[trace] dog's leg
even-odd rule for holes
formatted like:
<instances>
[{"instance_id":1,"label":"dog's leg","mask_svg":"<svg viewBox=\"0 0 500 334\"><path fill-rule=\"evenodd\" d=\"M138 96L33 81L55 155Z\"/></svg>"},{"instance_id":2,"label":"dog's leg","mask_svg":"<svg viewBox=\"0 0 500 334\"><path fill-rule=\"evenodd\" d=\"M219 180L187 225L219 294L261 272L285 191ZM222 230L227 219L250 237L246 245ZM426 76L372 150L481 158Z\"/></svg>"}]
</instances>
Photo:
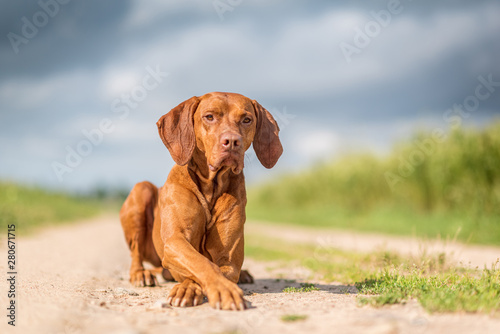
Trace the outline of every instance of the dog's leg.
<instances>
[{"instance_id":1,"label":"dog's leg","mask_svg":"<svg viewBox=\"0 0 500 334\"><path fill-rule=\"evenodd\" d=\"M175 279L172 275L168 269L162 268L161 266L159 267L154 267L156 268L149 270L155 275L160 275L167 281L175 281ZM152 261L147 261L150 262Z\"/></svg>"},{"instance_id":2,"label":"dog's leg","mask_svg":"<svg viewBox=\"0 0 500 334\"><path fill-rule=\"evenodd\" d=\"M158 189L154 185L148 182L142 182L135 185L125 202L120 212L120 218L127 243L129 246L131 253L130 282L136 286L155 286L157 282L155 275L159 269L153 270L145 270L143 264L144 261L151 263L154 267L161 267L161 261L154 248L152 238L152 232L154 217L154 209L156 205Z\"/></svg>"},{"instance_id":3,"label":"dog's leg","mask_svg":"<svg viewBox=\"0 0 500 334\"><path fill-rule=\"evenodd\" d=\"M238 282L238 284L250 284L254 283L254 280L252 275L246 270L241 270Z\"/></svg>"}]
</instances>

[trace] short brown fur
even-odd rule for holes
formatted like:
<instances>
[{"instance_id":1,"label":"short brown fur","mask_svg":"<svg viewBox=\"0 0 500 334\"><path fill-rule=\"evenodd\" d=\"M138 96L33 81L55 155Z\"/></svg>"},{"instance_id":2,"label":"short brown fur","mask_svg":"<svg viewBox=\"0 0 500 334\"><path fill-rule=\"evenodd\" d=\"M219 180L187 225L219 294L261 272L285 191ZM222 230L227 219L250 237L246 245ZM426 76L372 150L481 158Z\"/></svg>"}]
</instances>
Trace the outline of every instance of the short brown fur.
<instances>
[{"instance_id":1,"label":"short brown fur","mask_svg":"<svg viewBox=\"0 0 500 334\"><path fill-rule=\"evenodd\" d=\"M228 310L241 310L246 308L242 291L236 283L252 283L254 278L246 271L241 269L244 257L244 232L246 193L243 172L245 151L253 144L258 159L268 169L275 165L283 150L278 136L279 128L272 115L257 102L239 94L214 92L186 100L160 118L157 124L160 137L177 164L172 168L164 185L160 189L148 182L142 182L135 185L122 207L120 217L126 240L131 251L130 282L138 286L152 286L157 284L155 275L161 273L165 279L179 282L171 291L167 299L168 303L175 306L193 306L201 304L205 295L213 308ZM144 270L143 262L150 262L156 269Z\"/></svg>"}]
</instances>

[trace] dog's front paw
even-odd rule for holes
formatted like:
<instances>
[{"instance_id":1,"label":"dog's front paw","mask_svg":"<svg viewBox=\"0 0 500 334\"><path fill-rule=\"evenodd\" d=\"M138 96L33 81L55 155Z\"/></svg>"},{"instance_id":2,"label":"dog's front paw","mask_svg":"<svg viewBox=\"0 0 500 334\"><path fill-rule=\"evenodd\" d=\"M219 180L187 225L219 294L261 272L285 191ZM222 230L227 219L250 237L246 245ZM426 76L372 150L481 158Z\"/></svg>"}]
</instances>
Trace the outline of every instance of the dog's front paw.
<instances>
[{"instance_id":1,"label":"dog's front paw","mask_svg":"<svg viewBox=\"0 0 500 334\"><path fill-rule=\"evenodd\" d=\"M200 305L203 301L203 295L201 287L196 283L189 279L187 279L180 283L174 286L170 292L167 298L167 303L173 306L180 307L186 307Z\"/></svg>"},{"instance_id":2,"label":"dog's front paw","mask_svg":"<svg viewBox=\"0 0 500 334\"><path fill-rule=\"evenodd\" d=\"M130 283L137 287L153 286L157 285L157 280L155 274L148 270L136 270L130 272Z\"/></svg>"},{"instance_id":3,"label":"dog's front paw","mask_svg":"<svg viewBox=\"0 0 500 334\"><path fill-rule=\"evenodd\" d=\"M223 278L218 281L207 285L206 292L208 299L209 303L212 307L216 309L229 310L243 310L247 307L243 296L243 291L234 283L225 278Z\"/></svg>"}]
</instances>

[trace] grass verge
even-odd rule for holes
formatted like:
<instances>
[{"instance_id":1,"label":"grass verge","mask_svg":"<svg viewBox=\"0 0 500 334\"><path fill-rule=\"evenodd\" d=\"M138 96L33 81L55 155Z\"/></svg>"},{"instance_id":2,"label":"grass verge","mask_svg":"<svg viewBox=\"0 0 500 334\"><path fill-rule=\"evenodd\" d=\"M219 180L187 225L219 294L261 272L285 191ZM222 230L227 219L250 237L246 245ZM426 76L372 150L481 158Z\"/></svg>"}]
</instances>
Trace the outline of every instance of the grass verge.
<instances>
[{"instance_id":1,"label":"grass verge","mask_svg":"<svg viewBox=\"0 0 500 334\"><path fill-rule=\"evenodd\" d=\"M457 129L445 134L439 141L434 141L433 132L418 132L410 140L399 143L385 156L359 153L337 157L334 161L319 163L307 170L279 177L267 183L249 189L247 215L250 219L267 221L292 223L297 225L339 228L432 238L452 238L456 235L458 240L471 243L500 245L500 155L500 119L482 129Z\"/></svg>"},{"instance_id":2,"label":"grass verge","mask_svg":"<svg viewBox=\"0 0 500 334\"><path fill-rule=\"evenodd\" d=\"M287 287L283 289L283 292L288 293L302 293L307 292L318 291L319 289L314 284L308 283L300 283L301 288L293 287Z\"/></svg>"},{"instance_id":3,"label":"grass verge","mask_svg":"<svg viewBox=\"0 0 500 334\"><path fill-rule=\"evenodd\" d=\"M421 238L436 238L456 240L466 243L493 245L500 245L500 216L477 216L473 214L452 212L421 213L401 208L380 207L366 212L355 212L332 206L311 206L300 208L295 206L285 207L286 206L264 207L249 200L247 208L248 218L257 222L261 221L278 225L292 225L316 228L330 228L397 235L413 236Z\"/></svg>"},{"instance_id":4,"label":"grass verge","mask_svg":"<svg viewBox=\"0 0 500 334\"><path fill-rule=\"evenodd\" d=\"M309 317L306 315L290 314L288 315L283 315L280 319L284 322L293 322L306 320Z\"/></svg>"},{"instance_id":5,"label":"grass verge","mask_svg":"<svg viewBox=\"0 0 500 334\"><path fill-rule=\"evenodd\" d=\"M247 256L263 261L278 261L278 266L284 266L292 271L299 267L309 268L313 274L305 279L318 279L350 285L355 285L360 295L357 299L361 305L381 306L391 304L403 303L410 299L417 299L422 306L430 312L474 312L500 315L500 270L497 264L493 264L491 268L482 270L455 267L448 263L445 254L428 255L424 254L418 257L404 257L392 252L380 251L367 254L348 252L321 246L289 243L278 239L249 234L246 238L245 252ZM287 292L299 292L300 288L295 288Z\"/></svg>"},{"instance_id":6,"label":"grass verge","mask_svg":"<svg viewBox=\"0 0 500 334\"><path fill-rule=\"evenodd\" d=\"M92 217L110 210L110 206L107 202L95 198L71 196L65 193L51 192L37 188L18 185L4 182L0 182L0 225L5 227L10 224L16 224L16 231L20 233L28 233L46 225L83 219ZM2 227L2 232L7 230Z\"/></svg>"},{"instance_id":7,"label":"grass verge","mask_svg":"<svg viewBox=\"0 0 500 334\"><path fill-rule=\"evenodd\" d=\"M373 297L363 297L359 299L360 304L367 304L378 306L390 304L401 303L411 298L418 299L421 305L430 312L475 312L500 314L500 271L494 266L490 269L485 269L479 272L475 271L467 271L462 273L452 270L434 275L427 275L417 268L407 272L398 268L387 269L375 274L370 278L355 285L361 293L369 295L377 295Z\"/></svg>"}]
</instances>

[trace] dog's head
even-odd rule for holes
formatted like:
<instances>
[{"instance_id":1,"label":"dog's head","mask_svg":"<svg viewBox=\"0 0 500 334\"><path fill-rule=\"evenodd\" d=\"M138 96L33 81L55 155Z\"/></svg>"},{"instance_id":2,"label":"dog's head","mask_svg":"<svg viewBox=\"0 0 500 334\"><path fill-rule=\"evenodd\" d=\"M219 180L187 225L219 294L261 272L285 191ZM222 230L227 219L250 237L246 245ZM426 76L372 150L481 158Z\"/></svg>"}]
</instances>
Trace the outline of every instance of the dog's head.
<instances>
[{"instance_id":1,"label":"dog's head","mask_svg":"<svg viewBox=\"0 0 500 334\"><path fill-rule=\"evenodd\" d=\"M283 149L278 136L279 128L272 115L257 102L239 94L230 93L212 92L199 97L193 97L183 102L159 119L157 123L160 136L175 162L180 165L184 165L191 160L195 147L204 153L210 170L214 172L225 166L230 167L234 173L238 174L242 171L244 164L244 153L253 143L254 149L259 160L266 168L273 168L282 153Z\"/></svg>"}]
</instances>

